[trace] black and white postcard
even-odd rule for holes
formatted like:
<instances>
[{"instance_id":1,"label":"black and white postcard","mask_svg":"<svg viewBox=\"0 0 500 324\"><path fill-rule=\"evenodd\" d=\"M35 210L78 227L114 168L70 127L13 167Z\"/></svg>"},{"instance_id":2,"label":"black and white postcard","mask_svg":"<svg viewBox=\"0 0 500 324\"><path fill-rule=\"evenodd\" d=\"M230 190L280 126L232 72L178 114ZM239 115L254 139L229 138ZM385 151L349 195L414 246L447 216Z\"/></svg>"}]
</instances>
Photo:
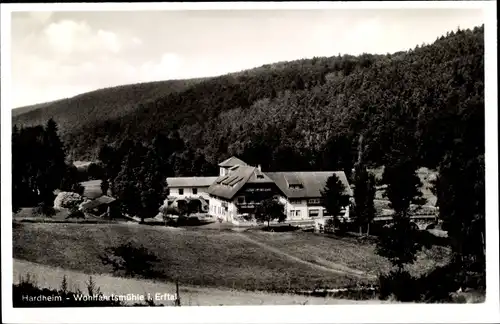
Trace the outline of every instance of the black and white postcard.
<instances>
[{"instance_id":1,"label":"black and white postcard","mask_svg":"<svg viewBox=\"0 0 500 324\"><path fill-rule=\"evenodd\" d=\"M171 322L185 323L342 322L498 322L499 302L496 1L418 2L322 2L116 3L2 4L2 38L2 310L8 323Z\"/></svg>"}]
</instances>

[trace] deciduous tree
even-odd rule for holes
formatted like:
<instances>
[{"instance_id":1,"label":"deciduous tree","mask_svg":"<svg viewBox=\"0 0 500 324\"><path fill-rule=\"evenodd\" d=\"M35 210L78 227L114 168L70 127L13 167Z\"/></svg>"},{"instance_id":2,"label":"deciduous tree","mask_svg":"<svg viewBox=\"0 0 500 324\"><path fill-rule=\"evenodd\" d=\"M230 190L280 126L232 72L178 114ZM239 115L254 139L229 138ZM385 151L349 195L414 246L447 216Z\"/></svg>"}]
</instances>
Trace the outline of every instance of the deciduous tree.
<instances>
[{"instance_id":1,"label":"deciduous tree","mask_svg":"<svg viewBox=\"0 0 500 324\"><path fill-rule=\"evenodd\" d=\"M258 221L263 222L267 222L270 227L270 221L277 220L282 223L286 218L286 214L284 209L284 205L277 200L278 199L270 198L261 202L261 204L256 208L255 217Z\"/></svg>"}]
</instances>

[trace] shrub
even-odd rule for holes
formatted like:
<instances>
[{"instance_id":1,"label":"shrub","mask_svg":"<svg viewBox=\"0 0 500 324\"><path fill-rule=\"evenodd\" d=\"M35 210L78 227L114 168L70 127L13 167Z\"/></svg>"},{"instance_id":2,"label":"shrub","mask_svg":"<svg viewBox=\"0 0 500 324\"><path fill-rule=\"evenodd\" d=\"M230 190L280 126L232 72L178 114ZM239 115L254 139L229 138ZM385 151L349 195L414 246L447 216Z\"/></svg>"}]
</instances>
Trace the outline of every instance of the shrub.
<instances>
[{"instance_id":1,"label":"shrub","mask_svg":"<svg viewBox=\"0 0 500 324\"><path fill-rule=\"evenodd\" d=\"M417 301L420 299L420 292L419 288L417 284L417 279L413 277L406 271L394 270L387 274L382 274L379 276L380 298L385 299L392 295L396 298L396 300L404 302Z\"/></svg>"},{"instance_id":2,"label":"shrub","mask_svg":"<svg viewBox=\"0 0 500 324\"><path fill-rule=\"evenodd\" d=\"M100 255L101 262L105 265L111 264L115 273L122 273L126 276L132 277L137 276L147 278L155 278L164 276L164 274L158 272L153 269L156 262L160 261L155 254L149 252L144 246L136 247L130 242L116 247L108 248L105 249L105 253Z\"/></svg>"},{"instance_id":3,"label":"shrub","mask_svg":"<svg viewBox=\"0 0 500 324\"><path fill-rule=\"evenodd\" d=\"M84 212L78 209L71 209L70 214L65 218L68 219L84 219L85 217L85 216Z\"/></svg>"},{"instance_id":4,"label":"shrub","mask_svg":"<svg viewBox=\"0 0 500 324\"><path fill-rule=\"evenodd\" d=\"M33 214L36 216L42 216L51 217L55 215L56 213L54 208L46 203L42 202L41 201L33 210Z\"/></svg>"},{"instance_id":5,"label":"shrub","mask_svg":"<svg viewBox=\"0 0 500 324\"><path fill-rule=\"evenodd\" d=\"M95 298L86 300L77 298L79 296L83 296L82 292L78 290L73 292L68 290L66 277L64 276L59 290L55 289L39 288L34 280L33 281L29 273L25 278L21 278L19 283L13 285L13 307L90 307L125 306L123 303L117 300L107 299L101 298L100 300ZM90 284L92 284L92 291L99 296L103 297L103 294L96 288L91 278L87 284L89 292L91 291ZM34 297L34 300L27 300L26 296Z\"/></svg>"},{"instance_id":6,"label":"shrub","mask_svg":"<svg viewBox=\"0 0 500 324\"><path fill-rule=\"evenodd\" d=\"M97 286L91 276L86 284L88 294L84 295L78 288L74 291L69 291L66 276L63 277L60 289L39 288L28 272L26 277L21 277L19 283L13 285L13 307L94 307L129 306L117 299L105 298ZM155 304L154 299L147 299L142 303L136 303L131 306L165 306L162 304ZM37 300L27 300L25 296L38 297ZM94 296L91 299L79 298L81 296ZM46 300L50 297L53 300Z\"/></svg>"},{"instance_id":7,"label":"shrub","mask_svg":"<svg viewBox=\"0 0 500 324\"><path fill-rule=\"evenodd\" d=\"M79 204L81 204L84 200L84 199L79 193L71 192L60 192L56 197L54 201L54 208L58 209L63 208L78 208Z\"/></svg>"},{"instance_id":8,"label":"shrub","mask_svg":"<svg viewBox=\"0 0 500 324\"><path fill-rule=\"evenodd\" d=\"M422 300L426 302L450 302L451 300L450 293L459 289L459 285L457 275L458 273L456 268L452 263L444 266L438 267L428 273L421 276L418 280L418 287L420 288Z\"/></svg>"}]
</instances>

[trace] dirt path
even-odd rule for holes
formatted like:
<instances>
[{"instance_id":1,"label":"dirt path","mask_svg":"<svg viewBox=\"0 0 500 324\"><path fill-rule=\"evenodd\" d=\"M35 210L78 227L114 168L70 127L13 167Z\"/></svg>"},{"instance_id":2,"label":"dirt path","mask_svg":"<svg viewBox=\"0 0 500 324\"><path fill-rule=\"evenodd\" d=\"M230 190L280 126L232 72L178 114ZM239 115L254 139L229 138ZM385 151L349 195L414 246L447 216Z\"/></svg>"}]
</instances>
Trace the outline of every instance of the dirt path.
<instances>
[{"instance_id":1,"label":"dirt path","mask_svg":"<svg viewBox=\"0 0 500 324\"><path fill-rule=\"evenodd\" d=\"M253 239L242 233L237 233L235 234L251 243L258 245L263 248L267 250L290 259L300 263L305 264L314 268L325 271L331 272L337 274L343 274L348 275L355 276L359 278L364 278L375 279L376 277L372 275L369 275L362 271L350 268L344 265L336 263L321 259L317 259L318 264L308 261L302 259L293 255L287 253L277 248L271 246L263 242Z\"/></svg>"},{"instance_id":2,"label":"dirt path","mask_svg":"<svg viewBox=\"0 0 500 324\"><path fill-rule=\"evenodd\" d=\"M185 286L180 286L180 293L181 305L186 306L251 305L323 305L346 304L379 304L385 302L376 300L357 301L353 300L304 296L288 294L277 294L261 292L238 291L226 289ZM13 283L18 283L21 277L25 277L29 272L30 276L35 275L36 284L40 287L54 288L59 289L64 275L66 275L69 289L74 290L78 288L86 294L86 283L89 279L89 274L81 272L52 267L22 260L14 259L13 264ZM129 294L138 294L145 295L149 292L152 298L157 294L164 297L168 294L175 295L175 287L173 283L115 277L110 275L98 274L92 274L92 279L103 294L107 295L116 294L122 295ZM174 301L155 299L156 304L172 305Z\"/></svg>"}]
</instances>

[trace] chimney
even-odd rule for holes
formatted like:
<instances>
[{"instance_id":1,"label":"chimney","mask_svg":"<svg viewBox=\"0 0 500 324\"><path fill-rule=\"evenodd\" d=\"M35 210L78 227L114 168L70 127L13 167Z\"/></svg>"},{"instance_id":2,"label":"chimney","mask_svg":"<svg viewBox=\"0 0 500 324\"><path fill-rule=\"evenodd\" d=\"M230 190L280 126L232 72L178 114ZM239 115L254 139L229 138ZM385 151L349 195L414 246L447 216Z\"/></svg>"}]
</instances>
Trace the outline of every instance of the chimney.
<instances>
[{"instance_id":1,"label":"chimney","mask_svg":"<svg viewBox=\"0 0 500 324\"><path fill-rule=\"evenodd\" d=\"M260 172L261 170L261 166L262 165L258 164L257 168Z\"/></svg>"}]
</instances>

